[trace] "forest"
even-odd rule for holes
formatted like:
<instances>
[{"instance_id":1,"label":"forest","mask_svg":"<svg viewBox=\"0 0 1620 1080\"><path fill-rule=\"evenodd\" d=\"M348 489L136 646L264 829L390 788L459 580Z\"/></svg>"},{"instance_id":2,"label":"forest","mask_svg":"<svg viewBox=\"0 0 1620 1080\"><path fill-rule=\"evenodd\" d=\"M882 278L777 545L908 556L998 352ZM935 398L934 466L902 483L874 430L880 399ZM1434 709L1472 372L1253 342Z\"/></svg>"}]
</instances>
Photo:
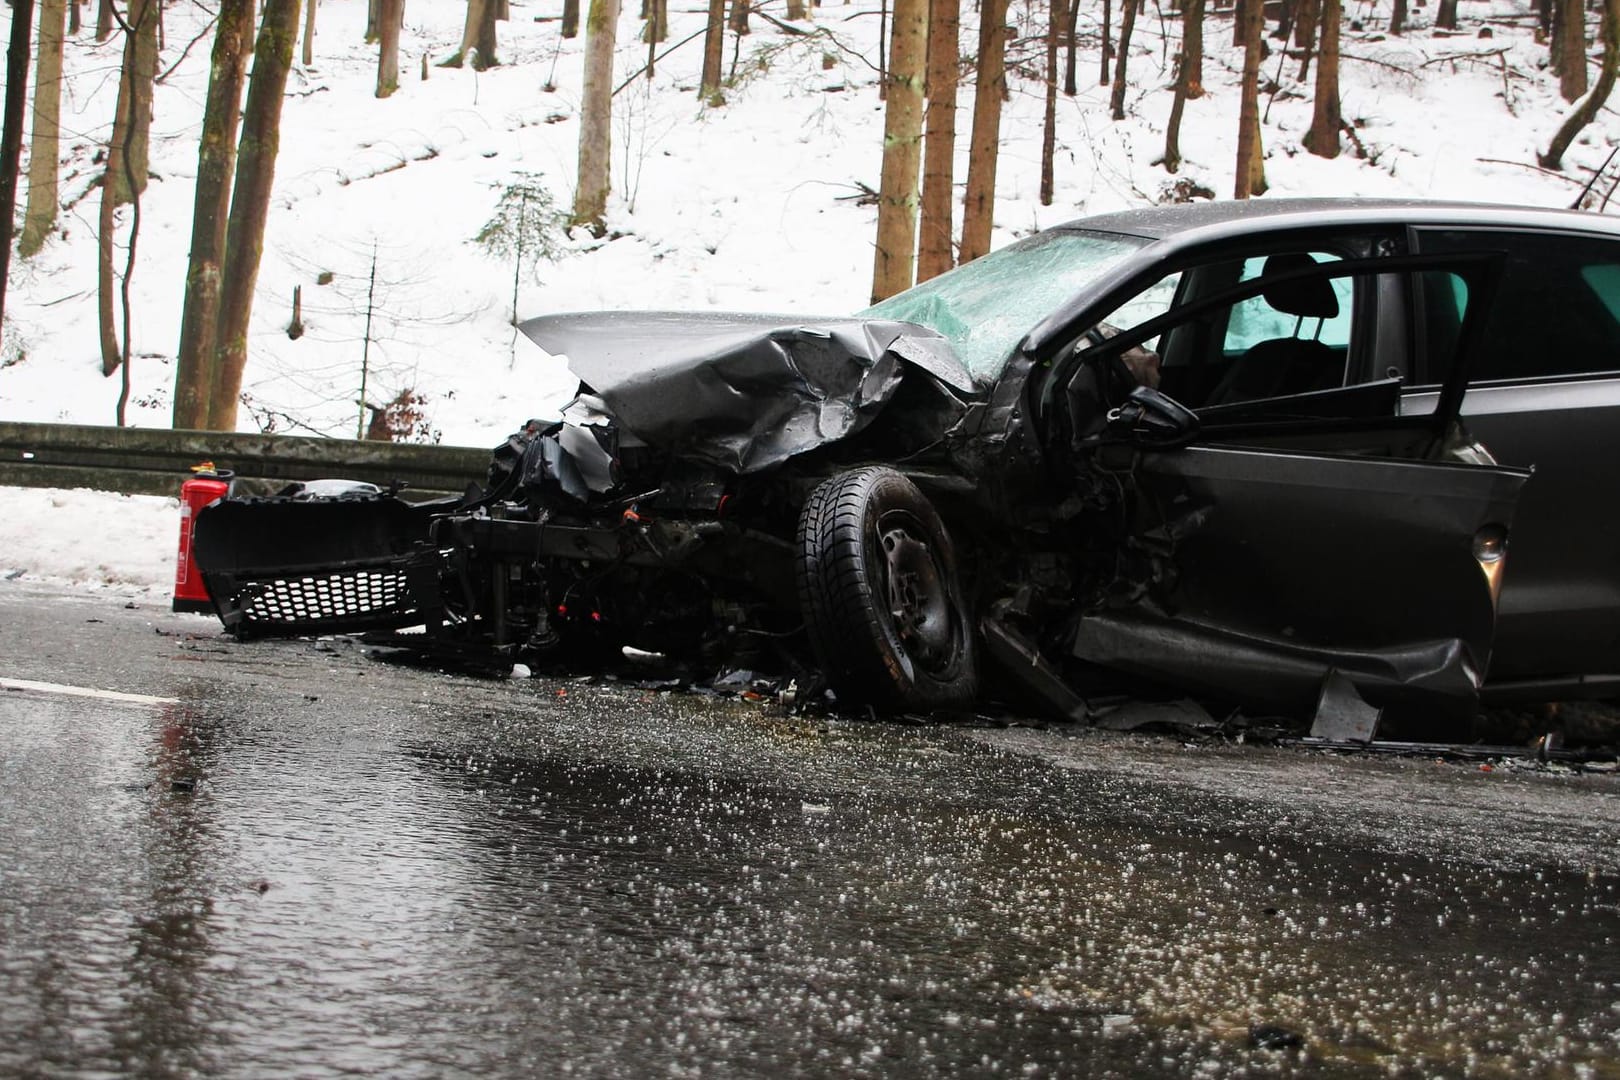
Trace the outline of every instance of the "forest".
<instances>
[{"instance_id":1,"label":"forest","mask_svg":"<svg viewBox=\"0 0 1620 1080\"><path fill-rule=\"evenodd\" d=\"M1620 1L1236 0L895 0L645 3L623 9L617 0L10 0L1 165L0 418L487 444L567 397L569 378L515 332L517 320L562 309L655 307L833 313L855 310L1045 226L1120 207L1198 199L1333 195L1454 198L1608 210L1619 180L1610 97L1620 56Z\"/></svg>"}]
</instances>

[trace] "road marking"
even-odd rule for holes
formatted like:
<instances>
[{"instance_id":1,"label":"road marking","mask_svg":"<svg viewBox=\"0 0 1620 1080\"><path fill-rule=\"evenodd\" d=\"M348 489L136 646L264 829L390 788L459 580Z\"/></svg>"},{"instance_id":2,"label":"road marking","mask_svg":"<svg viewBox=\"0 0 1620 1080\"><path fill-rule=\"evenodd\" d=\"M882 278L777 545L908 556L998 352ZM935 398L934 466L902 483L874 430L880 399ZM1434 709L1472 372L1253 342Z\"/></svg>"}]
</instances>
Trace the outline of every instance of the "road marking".
<instances>
[{"instance_id":1,"label":"road marking","mask_svg":"<svg viewBox=\"0 0 1620 1080\"><path fill-rule=\"evenodd\" d=\"M152 696L51 683L12 679L0 677L0 690L15 691L28 691L149 705L175 704L179 699Z\"/></svg>"}]
</instances>

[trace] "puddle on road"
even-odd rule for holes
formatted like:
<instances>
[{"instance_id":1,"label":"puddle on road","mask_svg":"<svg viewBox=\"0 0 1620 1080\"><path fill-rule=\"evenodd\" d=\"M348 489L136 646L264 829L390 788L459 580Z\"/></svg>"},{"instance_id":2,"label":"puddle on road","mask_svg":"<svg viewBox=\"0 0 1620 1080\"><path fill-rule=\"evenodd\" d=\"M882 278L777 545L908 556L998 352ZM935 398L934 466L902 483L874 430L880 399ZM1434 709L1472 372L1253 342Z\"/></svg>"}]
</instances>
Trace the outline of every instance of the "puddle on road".
<instances>
[{"instance_id":1,"label":"puddle on road","mask_svg":"<svg viewBox=\"0 0 1620 1080\"><path fill-rule=\"evenodd\" d=\"M215 1073L360 1071L396 1076L490 1073L1172 1074L1243 1072L1614 1075L1620 1027L1620 902L1613 877L1488 870L1414 858L1364 856L1329 842L1262 839L1240 825L1144 829L1115 787L913 728L774 720L748 709L578 686L537 690L521 709L470 684L443 683L362 715L334 689L273 708L220 697L149 711L92 703L0 704L0 883L0 1010L14 1036L0 1051L0 1071Z\"/></svg>"}]
</instances>

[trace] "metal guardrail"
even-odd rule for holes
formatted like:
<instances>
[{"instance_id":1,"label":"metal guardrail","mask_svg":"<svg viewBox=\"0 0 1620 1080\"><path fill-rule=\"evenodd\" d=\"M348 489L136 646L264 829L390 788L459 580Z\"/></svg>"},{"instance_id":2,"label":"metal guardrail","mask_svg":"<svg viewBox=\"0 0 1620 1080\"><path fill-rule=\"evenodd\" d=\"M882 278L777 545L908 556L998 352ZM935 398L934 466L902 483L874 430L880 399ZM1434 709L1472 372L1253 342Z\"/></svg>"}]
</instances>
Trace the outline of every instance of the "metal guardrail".
<instances>
[{"instance_id":1,"label":"metal guardrail","mask_svg":"<svg viewBox=\"0 0 1620 1080\"><path fill-rule=\"evenodd\" d=\"M0 485L67 488L80 487L131 494L175 495L195 464L206 461L234 472L249 491L270 492L290 481L333 478L360 480L385 486L397 481L422 494L461 493L469 482L485 480L490 459L490 449L305 437L180 430L0 422Z\"/></svg>"}]
</instances>

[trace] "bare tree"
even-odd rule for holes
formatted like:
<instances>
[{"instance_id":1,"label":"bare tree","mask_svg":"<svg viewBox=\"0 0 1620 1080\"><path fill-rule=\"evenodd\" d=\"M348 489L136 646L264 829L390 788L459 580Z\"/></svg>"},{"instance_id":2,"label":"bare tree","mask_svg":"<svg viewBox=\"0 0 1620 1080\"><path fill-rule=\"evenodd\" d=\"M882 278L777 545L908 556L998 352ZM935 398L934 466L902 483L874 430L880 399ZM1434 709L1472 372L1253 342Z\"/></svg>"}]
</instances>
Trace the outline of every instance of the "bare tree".
<instances>
[{"instance_id":1,"label":"bare tree","mask_svg":"<svg viewBox=\"0 0 1620 1080\"><path fill-rule=\"evenodd\" d=\"M399 42L404 10L404 0L382 0L378 20L378 65L375 97L388 98L399 88Z\"/></svg>"},{"instance_id":2,"label":"bare tree","mask_svg":"<svg viewBox=\"0 0 1620 1080\"><path fill-rule=\"evenodd\" d=\"M246 73L246 59L256 0L220 0L199 149L190 248L177 364L172 421L174 428L193 429L207 427L210 389L216 356L222 267L224 261L232 179L234 175L241 95Z\"/></svg>"},{"instance_id":3,"label":"bare tree","mask_svg":"<svg viewBox=\"0 0 1620 1080\"><path fill-rule=\"evenodd\" d=\"M1187 85L1186 98L1190 100L1201 98L1204 93L1202 82L1204 50L1204 28L1205 0L1184 0L1182 16L1183 22L1183 52L1187 73ZM1310 0L1302 0L1303 4Z\"/></svg>"},{"instance_id":4,"label":"bare tree","mask_svg":"<svg viewBox=\"0 0 1620 1080\"><path fill-rule=\"evenodd\" d=\"M13 0L12 21L6 61L6 89L3 112L3 127L0 131L0 319L3 319L6 280L9 274L14 213L27 99L26 90L33 16L33 0Z\"/></svg>"},{"instance_id":5,"label":"bare tree","mask_svg":"<svg viewBox=\"0 0 1620 1080\"><path fill-rule=\"evenodd\" d=\"M1340 132L1342 124L1339 82L1341 0L1322 0L1321 42L1315 86L1313 120L1303 139L1303 145L1311 154L1330 159L1340 154Z\"/></svg>"},{"instance_id":6,"label":"bare tree","mask_svg":"<svg viewBox=\"0 0 1620 1080\"><path fill-rule=\"evenodd\" d=\"M1393 0L1391 16L1389 26L1389 33L1398 36L1404 33L1408 16L1408 0Z\"/></svg>"},{"instance_id":7,"label":"bare tree","mask_svg":"<svg viewBox=\"0 0 1620 1080\"><path fill-rule=\"evenodd\" d=\"M750 0L732 0L730 16L730 27L738 36L750 34L749 24Z\"/></svg>"},{"instance_id":8,"label":"bare tree","mask_svg":"<svg viewBox=\"0 0 1620 1080\"><path fill-rule=\"evenodd\" d=\"M919 245L916 277L919 283L952 268L953 173L958 82L959 26L959 0L931 0L927 44L927 97Z\"/></svg>"},{"instance_id":9,"label":"bare tree","mask_svg":"<svg viewBox=\"0 0 1620 1080\"><path fill-rule=\"evenodd\" d=\"M965 263L988 252L992 229L998 153L1001 109L1005 87L1005 53L1007 0L981 0L979 39L976 68L975 97L970 142L969 163L959 261Z\"/></svg>"},{"instance_id":10,"label":"bare tree","mask_svg":"<svg viewBox=\"0 0 1620 1080\"><path fill-rule=\"evenodd\" d=\"M99 43L105 42L110 36L115 25L113 5L114 0L98 0L97 15L95 30L95 40Z\"/></svg>"},{"instance_id":11,"label":"bare tree","mask_svg":"<svg viewBox=\"0 0 1620 1080\"><path fill-rule=\"evenodd\" d=\"M1049 4L1047 32L1045 38L1046 54L1039 196L1041 205L1051 205L1054 197L1054 185L1056 110L1058 78L1058 45L1062 32L1062 21L1066 6L1055 0Z\"/></svg>"},{"instance_id":12,"label":"bare tree","mask_svg":"<svg viewBox=\"0 0 1620 1080\"><path fill-rule=\"evenodd\" d=\"M39 40L29 161L27 201L23 229L19 243L19 254L27 257L39 251L57 220L59 194L60 111L66 5L63 0L41 0Z\"/></svg>"},{"instance_id":13,"label":"bare tree","mask_svg":"<svg viewBox=\"0 0 1620 1080\"><path fill-rule=\"evenodd\" d=\"M1560 94L1566 102L1574 102L1587 92L1588 87L1584 0L1557 0L1555 21L1555 35L1552 40L1557 46L1553 58L1560 81Z\"/></svg>"},{"instance_id":14,"label":"bare tree","mask_svg":"<svg viewBox=\"0 0 1620 1080\"><path fill-rule=\"evenodd\" d=\"M1077 64L1078 42L1077 26L1080 0L1073 0L1068 5L1065 26L1065 70L1063 92L1068 96L1074 96L1078 93L1077 78ZM1062 0L1053 0L1053 2L1062 2Z\"/></svg>"},{"instance_id":15,"label":"bare tree","mask_svg":"<svg viewBox=\"0 0 1620 1080\"><path fill-rule=\"evenodd\" d=\"M1439 0L1433 25L1437 29L1456 30L1458 25L1458 0Z\"/></svg>"},{"instance_id":16,"label":"bare tree","mask_svg":"<svg viewBox=\"0 0 1620 1080\"><path fill-rule=\"evenodd\" d=\"M708 16L704 42L704 55L699 94L701 100L707 104L716 104L720 86L725 27L724 22L725 0L708 0Z\"/></svg>"},{"instance_id":17,"label":"bare tree","mask_svg":"<svg viewBox=\"0 0 1620 1080\"><path fill-rule=\"evenodd\" d=\"M613 57L620 6L619 0L591 0L587 22L583 88L581 100L577 182L572 222L587 227L598 237L604 234L607 197L610 191L611 103L613 87Z\"/></svg>"},{"instance_id":18,"label":"bare tree","mask_svg":"<svg viewBox=\"0 0 1620 1080\"><path fill-rule=\"evenodd\" d=\"M566 39L571 39L577 36L580 5L580 0L563 0L561 36Z\"/></svg>"},{"instance_id":19,"label":"bare tree","mask_svg":"<svg viewBox=\"0 0 1620 1080\"><path fill-rule=\"evenodd\" d=\"M439 66L461 68L468 53L472 53L474 70L482 71L498 65L497 48L497 29L495 25L499 15L498 0L468 0L463 32L457 51Z\"/></svg>"},{"instance_id":20,"label":"bare tree","mask_svg":"<svg viewBox=\"0 0 1620 1080\"><path fill-rule=\"evenodd\" d=\"M110 145L124 160L114 163L109 152L107 175L110 179L115 205L123 205L145 189L147 183L153 88L157 61L157 28L159 0L131 0L124 25L124 53Z\"/></svg>"},{"instance_id":21,"label":"bare tree","mask_svg":"<svg viewBox=\"0 0 1620 1080\"><path fill-rule=\"evenodd\" d=\"M666 40L668 35L667 0L645 0L645 12L642 40L650 45ZM654 50L649 48L648 71L648 78L652 78L652 68L654 61Z\"/></svg>"},{"instance_id":22,"label":"bare tree","mask_svg":"<svg viewBox=\"0 0 1620 1080\"><path fill-rule=\"evenodd\" d=\"M1167 172L1174 173L1178 171L1182 160L1179 144L1179 134L1186 101L1194 96L1193 69L1191 56L1195 41L1200 52L1204 9L1204 0L1186 0L1183 10L1182 48L1177 60L1175 92L1166 131L1166 145L1163 162Z\"/></svg>"},{"instance_id":23,"label":"bare tree","mask_svg":"<svg viewBox=\"0 0 1620 1080\"><path fill-rule=\"evenodd\" d=\"M918 183L929 0L894 0L883 150L871 300L875 303L913 285L917 221Z\"/></svg>"},{"instance_id":24,"label":"bare tree","mask_svg":"<svg viewBox=\"0 0 1620 1080\"><path fill-rule=\"evenodd\" d=\"M1100 33L1100 64L1098 85L1105 86L1110 83L1110 67L1109 62L1113 54L1110 42L1111 30L1111 5L1110 0L1103 0Z\"/></svg>"},{"instance_id":25,"label":"bare tree","mask_svg":"<svg viewBox=\"0 0 1620 1080\"><path fill-rule=\"evenodd\" d=\"M257 39L245 107L227 230L226 256L222 274L216 374L211 386L207 428L233 431L247 357L247 339L279 144L281 111L299 23L300 0L264 0L264 12Z\"/></svg>"},{"instance_id":26,"label":"bare tree","mask_svg":"<svg viewBox=\"0 0 1620 1080\"><path fill-rule=\"evenodd\" d=\"M1262 44L1263 12L1261 0L1248 0L1243 6L1241 27L1244 51L1244 62L1241 84L1234 198L1243 199L1264 193L1266 187L1264 176L1258 104L1258 86Z\"/></svg>"},{"instance_id":27,"label":"bare tree","mask_svg":"<svg viewBox=\"0 0 1620 1080\"><path fill-rule=\"evenodd\" d=\"M70 0L68 7L68 35L76 35L82 31L82 17L80 9L81 0Z\"/></svg>"},{"instance_id":28,"label":"bare tree","mask_svg":"<svg viewBox=\"0 0 1620 1080\"><path fill-rule=\"evenodd\" d=\"M1301 0L1300 8L1296 20L1294 34L1295 44L1301 51L1301 63L1298 75L1299 81L1304 82L1309 76L1310 67L1313 59L1322 0Z\"/></svg>"},{"instance_id":29,"label":"bare tree","mask_svg":"<svg viewBox=\"0 0 1620 1080\"><path fill-rule=\"evenodd\" d=\"M1563 156L1579 132L1593 121L1612 91L1620 65L1620 0L1605 0L1600 30L1604 50L1598 79L1587 96L1566 119L1552 139L1548 149L1539 159L1541 166L1550 169L1561 169Z\"/></svg>"},{"instance_id":30,"label":"bare tree","mask_svg":"<svg viewBox=\"0 0 1620 1080\"><path fill-rule=\"evenodd\" d=\"M1117 48L1118 52L1115 69L1110 105L1112 118L1117 121L1125 119L1124 101L1127 89L1127 64L1138 4L1138 0L1124 0L1121 11L1121 23Z\"/></svg>"}]
</instances>

